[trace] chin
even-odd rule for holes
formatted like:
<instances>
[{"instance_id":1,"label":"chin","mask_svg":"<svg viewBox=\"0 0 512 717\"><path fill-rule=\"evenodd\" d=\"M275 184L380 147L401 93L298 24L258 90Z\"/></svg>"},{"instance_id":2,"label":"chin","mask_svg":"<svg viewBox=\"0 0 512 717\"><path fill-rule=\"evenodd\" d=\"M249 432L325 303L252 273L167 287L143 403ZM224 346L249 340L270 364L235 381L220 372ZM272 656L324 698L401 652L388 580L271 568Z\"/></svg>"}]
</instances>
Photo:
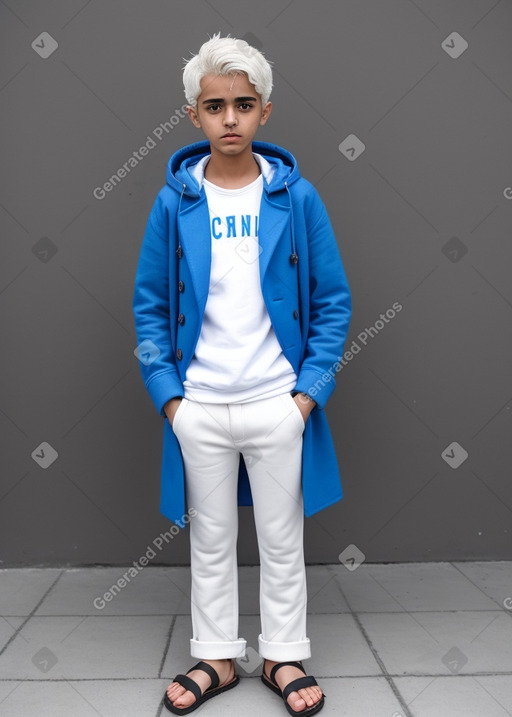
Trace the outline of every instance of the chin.
<instances>
[{"instance_id":1,"label":"chin","mask_svg":"<svg viewBox=\"0 0 512 717\"><path fill-rule=\"evenodd\" d=\"M244 145L237 144L239 145L231 145L219 148L220 151L226 154L233 154L240 153L246 147L245 143Z\"/></svg>"}]
</instances>

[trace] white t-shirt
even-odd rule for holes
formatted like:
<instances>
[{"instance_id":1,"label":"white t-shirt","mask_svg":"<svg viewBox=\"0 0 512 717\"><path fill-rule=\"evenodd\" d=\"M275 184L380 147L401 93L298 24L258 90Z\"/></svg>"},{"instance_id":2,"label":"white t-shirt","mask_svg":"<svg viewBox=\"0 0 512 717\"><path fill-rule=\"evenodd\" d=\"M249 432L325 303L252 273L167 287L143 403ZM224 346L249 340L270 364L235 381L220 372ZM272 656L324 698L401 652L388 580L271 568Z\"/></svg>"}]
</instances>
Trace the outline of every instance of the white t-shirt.
<instances>
[{"instance_id":1,"label":"white t-shirt","mask_svg":"<svg viewBox=\"0 0 512 717\"><path fill-rule=\"evenodd\" d=\"M184 383L184 394L187 399L213 403L246 402L270 397L293 390L298 377L283 352L272 327L261 289L259 267L260 246L258 236L259 213L263 183L263 174L243 188L226 189L213 184L204 178L204 168L211 155L207 155L191 171L199 181L204 183L210 215L211 249L211 268L209 290L200 335ZM253 153L263 172L269 172L271 166L263 156Z\"/></svg>"}]
</instances>

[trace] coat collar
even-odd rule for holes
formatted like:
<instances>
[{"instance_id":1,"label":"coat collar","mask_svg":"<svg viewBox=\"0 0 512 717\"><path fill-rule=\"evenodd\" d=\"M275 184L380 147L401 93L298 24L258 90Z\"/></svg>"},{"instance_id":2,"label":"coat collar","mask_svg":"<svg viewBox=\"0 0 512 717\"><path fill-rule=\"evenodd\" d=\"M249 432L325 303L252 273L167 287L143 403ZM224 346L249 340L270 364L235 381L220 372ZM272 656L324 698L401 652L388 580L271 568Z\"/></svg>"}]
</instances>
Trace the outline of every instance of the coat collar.
<instances>
[{"instance_id":1,"label":"coat collar","mask_svg":"<svg viewBox=\"0 0 512 717\"><path fill-rule=\"evenodd\" d=\"M178 192L191 197L200 197L203 189L192 172L192 168L201 160L210 154L210 145L207 139L184 147L172 155L168 162L166 176L167 184ZM294 156L284 148L269 143L253 141L252 150L254 154L261 155L269 165L269 169L262 167L262 172L264 179L263 187L265 192L269 194L285 189L300 178L300 173Z\"/></svg>"},{"instance_id":2,"label":"coat collar","mask_svg":"<svg viewBox=\"0 0 512 717\"><path fill-rule=\"evenodd\" d=\"M270 185L272 179L276 169L275 165L269 163L263 155L253 152L254 159L256 160L260 168L261 174L265 182ZM202 187L206 165L211 155L206 154L194 165L189 168L190 175L198 182L199 192Z\"/></svg>"}]
</instances>

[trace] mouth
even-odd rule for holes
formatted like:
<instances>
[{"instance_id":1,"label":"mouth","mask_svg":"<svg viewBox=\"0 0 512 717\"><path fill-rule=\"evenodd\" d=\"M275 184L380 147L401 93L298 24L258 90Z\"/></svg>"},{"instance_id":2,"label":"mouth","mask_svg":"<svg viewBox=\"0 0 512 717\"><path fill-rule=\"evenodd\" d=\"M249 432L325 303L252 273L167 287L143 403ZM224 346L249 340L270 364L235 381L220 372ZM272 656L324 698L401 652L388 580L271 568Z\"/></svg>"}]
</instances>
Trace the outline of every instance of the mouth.
<instances>
[{"instance_id":1,"label":"mouth","mask_svg":"<svg viewBox=\"0 0 512 717\"><path fill-rule=\"evenodd\" d=\"M241 136L235 133L227 133L220 138L224 139L233 138L237 138Z\"/></svg>"}]
</instances>

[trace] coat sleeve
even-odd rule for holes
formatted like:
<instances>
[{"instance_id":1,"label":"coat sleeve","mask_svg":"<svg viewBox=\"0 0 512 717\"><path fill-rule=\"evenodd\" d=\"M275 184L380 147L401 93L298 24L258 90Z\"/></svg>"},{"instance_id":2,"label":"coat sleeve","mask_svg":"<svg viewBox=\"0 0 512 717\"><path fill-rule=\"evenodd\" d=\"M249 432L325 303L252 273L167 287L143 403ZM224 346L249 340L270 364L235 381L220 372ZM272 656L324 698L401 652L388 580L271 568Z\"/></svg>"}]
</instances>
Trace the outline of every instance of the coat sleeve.
<instances>
[{"instance_id":1,"label":"coat sleeve","mask_svg":"<svg viewBox=\"0 0 512 717\"><path fill-rule=\"evenodd\" d=\"M339 370L344 346L348 332L352 310L351 295L345 271L339 249L327 211L316 189L311 185L306 211L306 222L308 253L309 283L309 327L306 346L296 385L294 390L306 393L316 401L318 408L323 409L335 388L335 373Z\"/></svg>"},{"instance_id":2,"label":"coat sleeve","mask_svg":"<svg viewBox=\"0 0 512 717\"><path fill-rule=\"evenodd\" d=\"M184 396L182 381L176 368L171 331L169 293L170 278L169 274L170 262L168 214L161 191L156 199L148 219L137 266L133 299L133 309L137 339L137 354L144 384L160 415L165 416L163 407L167 401L175 396Z\"/></svg>"}]
</instances>

